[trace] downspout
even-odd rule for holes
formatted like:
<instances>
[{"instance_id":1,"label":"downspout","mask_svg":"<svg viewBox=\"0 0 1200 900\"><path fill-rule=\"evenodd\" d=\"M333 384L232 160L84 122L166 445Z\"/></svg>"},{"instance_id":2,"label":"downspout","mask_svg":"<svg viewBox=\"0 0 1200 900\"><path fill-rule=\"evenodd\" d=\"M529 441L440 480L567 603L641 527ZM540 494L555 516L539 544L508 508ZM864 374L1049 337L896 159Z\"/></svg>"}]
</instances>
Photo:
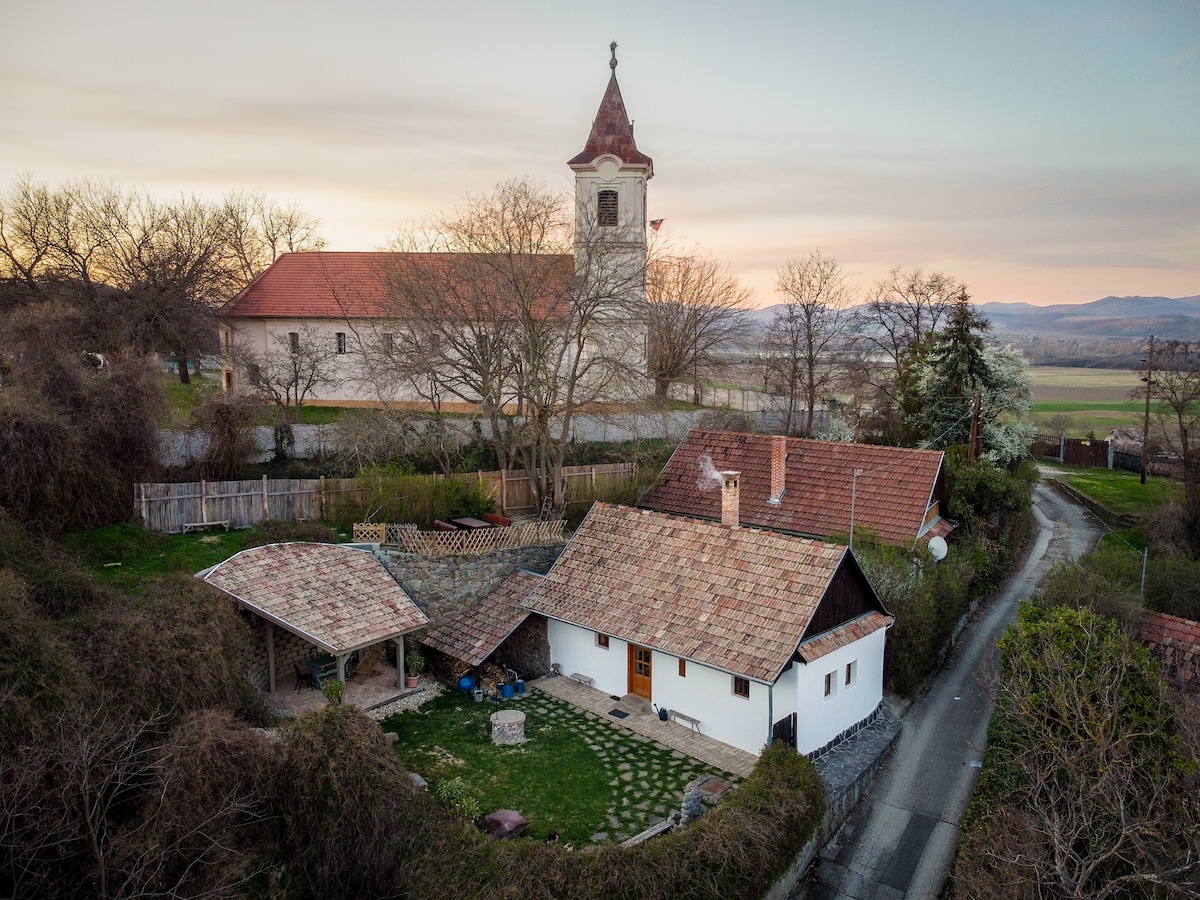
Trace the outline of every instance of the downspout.
<instances>
[{"instance_id":1,"label":"downspout","mask_svg":"<svg viewBox=\"0 0 1200 900\"><path fill-rule=\"evenodd\" d=\"M774 682L768 685L768 716L767 739L766 744L768 748L771 746L773 737L773 694Z\"/></svg>"}]
</instances>

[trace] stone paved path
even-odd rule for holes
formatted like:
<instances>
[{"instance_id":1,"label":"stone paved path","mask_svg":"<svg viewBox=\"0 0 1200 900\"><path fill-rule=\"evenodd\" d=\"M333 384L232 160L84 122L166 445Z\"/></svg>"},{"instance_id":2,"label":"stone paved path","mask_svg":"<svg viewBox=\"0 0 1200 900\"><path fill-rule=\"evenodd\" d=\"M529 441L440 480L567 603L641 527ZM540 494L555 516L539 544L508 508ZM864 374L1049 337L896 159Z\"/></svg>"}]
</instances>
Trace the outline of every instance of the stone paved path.
<instances>
[{"instance_id":1,"label":"stone paved path","mask_svg":"<svg viewBox=\"0 0 1200 900\"><path fill-rule=\"evenodd\" d=\"M670 814L679 810L685 786L694 779L704 774L721 774L728 778L730 773L718 772L681 752L659 744L638 733L621 733L595 713L584 711L582 725L579 720L580 711L543 693L534 693L521 706L539 728L570 728L576 731L603 764L608 774L610 795L605 821L591 837L593 842L622 841L667 818Z\"/></svg>"},{"instance_id":2,"label":"stone paved path","mask_svg":"<svg viewBox=\"0 0 1200 900\"><path fill-rule=\"evenodd\" d=\"M680 723L660 721L653 712L640 711L594 688L579 683L565 676L548 676L529 683L536 691L542 691L592 713L608 726L627 729L718 769L743 778L750 773L757 761L756 755L721 742ZM624 719L618 719L607 715L615 707L629 713Z\"/></svg>"}]
</instances>

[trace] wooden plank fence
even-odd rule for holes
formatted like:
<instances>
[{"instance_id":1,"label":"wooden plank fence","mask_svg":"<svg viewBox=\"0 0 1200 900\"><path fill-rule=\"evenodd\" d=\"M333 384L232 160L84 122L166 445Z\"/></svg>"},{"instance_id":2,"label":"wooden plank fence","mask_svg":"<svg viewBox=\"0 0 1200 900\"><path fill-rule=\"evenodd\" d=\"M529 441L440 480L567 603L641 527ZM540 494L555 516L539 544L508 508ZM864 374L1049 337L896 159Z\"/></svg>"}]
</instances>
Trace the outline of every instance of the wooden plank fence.
<instances>
[{"instance_id":1,"label":"wooden plank fence","mask_svg":"<svg viewBox=\"0 0 1200 900\"><path fill-rule=\"evenodd\" d=\"M134 484L134 514L139 516L147 530L168 533L182 533L185 524L220 523L232 528L252 526L265 519L302 520L319 520L342 499L362 501L366 492L359 479L269 479L265 476L259 480L147 484ZM450 476L464 481L483 483L502 515L536 513L538 509L531 480L524 471L491 471ZM630 462L564 468L563 475L569 503L583 501L616 489L636 476L636 466ZM430 475L430 480L441 480L446 476Z\"/></svg>"}]
</instances>

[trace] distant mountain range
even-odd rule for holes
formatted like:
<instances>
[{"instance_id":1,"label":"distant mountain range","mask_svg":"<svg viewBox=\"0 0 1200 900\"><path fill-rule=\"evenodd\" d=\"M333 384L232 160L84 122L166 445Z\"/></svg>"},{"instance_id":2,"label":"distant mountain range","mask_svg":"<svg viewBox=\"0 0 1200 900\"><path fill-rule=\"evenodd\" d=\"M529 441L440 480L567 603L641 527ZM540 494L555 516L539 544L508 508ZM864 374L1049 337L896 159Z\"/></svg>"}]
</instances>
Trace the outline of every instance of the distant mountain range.
<instances>
[{"instance_id":1,"label":"distant mountain range","mask_svg":"<svg viewBox=\"0 0 1200 900\"><path fill-rule=\"evenodd\" d=\"M1153 297L1109 297L1088 303L1075 305L1063 304L1036 306L1026 303L991 302L977 305L977 310L992 322L994 337L1011 339L1038 338L1042 340L1141 340L1152 334L1159 338L1195 341L1200 340L1200 296L1179 298ZM752 319L768 326L780 304L753 311Z\"/></svg>"}]
</instances>

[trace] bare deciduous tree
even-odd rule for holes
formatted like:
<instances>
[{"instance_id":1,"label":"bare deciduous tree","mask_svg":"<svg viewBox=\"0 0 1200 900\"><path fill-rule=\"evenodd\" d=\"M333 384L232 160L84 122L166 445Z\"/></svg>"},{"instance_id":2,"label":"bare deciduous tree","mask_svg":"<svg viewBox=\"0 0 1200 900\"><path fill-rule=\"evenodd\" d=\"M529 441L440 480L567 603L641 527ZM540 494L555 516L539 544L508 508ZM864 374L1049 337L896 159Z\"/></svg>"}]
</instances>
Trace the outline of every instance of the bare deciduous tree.
<instances>
[{"instance_id":1,"label":"bare deciduous tree","mask_svg":"<svg viewBox=\"0 0 1200 900\"><path fill-rule=\"evenodd\" d=\"M1169 340L1155 343L1152 364L1148 358L1142 369L1143 379L1149 378L1149 396L1159 402L1151 430L1152 436L1169 448L1180 460L1184 490L1182 523L1193 555L1200 554L1200 343L1192 344L1182 341ZM1139 389L1132 394L1139 399L1145 396L1144 389Z\"/></svg>"},{"instance_id":2,"label":"bare deciduous tree","mask_svg":"<svg viewBox=\"0 0 1200 900\"><path fill-rule=\"evenodd\" d=\"M500 467L520 467L530 475L538 501L549 496L560 510L566 504L561 471L575 416L582 408L630 396L633 350L641 351L641 323L633 302L639 298L645 272L635 253L597 228L594 233L580 234L573 231L573 209L568 199L526 180L500 183L490 195L469 199L465 206L395 239L391 248L397 252L382 276L393 309L385 327L394 336L389 343L374 334L359 342L368 350L392 344L394 364L376 354L368 363L377 381L389 376L407 381L430 404L453 402L478 409ZM397 341L416 352L396 353Z\"/></svg>"},{"instance_id":3,"label":"bare deciduous tree","mask_svg":"<svg viewBox=\"0 0 1200 900\"><path fill-rule=\"evenodd\" d=\"M864 376L873 394L878 430L884 438L898 442L905 438L904 421L917 410L910 389L914 365L948 311L953 301L965 288L958 281L941 273L924 274L919 268L907 273L898 266L876 285L866 304L857 311L854 324Z\"/></svg>"},{"instance_id":4,"label":"bare deciduous tree","mask_svg":"<svg viewBox=\"0 0 1200 900\"><path fill-rule=\"evenodd\" d=\"M646 280L647 368L654 385L654 400L661 402L667 400L672 385L686 379L693 381L693 401L699 404L699 379L711 375L727 364L720 351L750 336L751 328L747 315L753 296L725 266L698 250L676 253L667 248L658 248L648 264Z\"/></svg>"},{"instance_id":5,"label":"bare deciduous tree","mask_svg":"<svg viewBox=\"0 0 1200 900\"><path fill-rule=\"evenodd\" d=\"M839 370L837 351L844 346L847 336L847 310L853 297L844 272L836 260L823 257L815 250L806 260L789 260L777 273L777 292L784 300L783 307L776 312L764 341L769 386L785 397L784 433L812 436L815 407L833 389ZM802 410L803 422L798 419Z\"/></svg>"}]
</instances>

